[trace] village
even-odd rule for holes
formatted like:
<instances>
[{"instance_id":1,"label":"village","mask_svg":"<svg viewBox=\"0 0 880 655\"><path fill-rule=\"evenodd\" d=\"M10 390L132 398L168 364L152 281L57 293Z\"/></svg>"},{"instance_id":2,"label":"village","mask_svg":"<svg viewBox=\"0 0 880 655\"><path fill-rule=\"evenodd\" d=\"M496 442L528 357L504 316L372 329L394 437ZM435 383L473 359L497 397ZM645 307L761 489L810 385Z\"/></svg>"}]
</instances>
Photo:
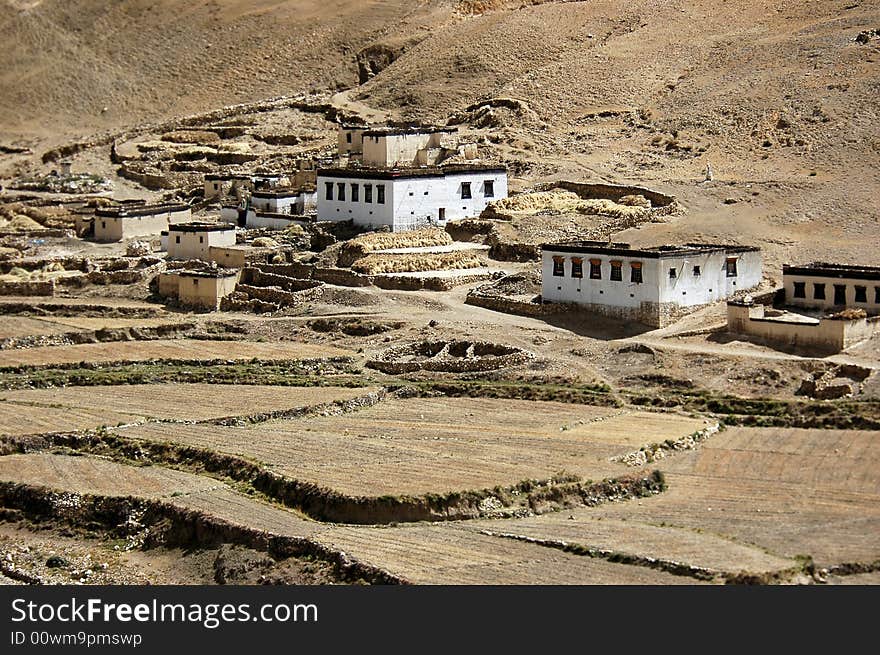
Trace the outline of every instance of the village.
<instances>
[{"instance_id":1,"label":"village","mask_svg":"<svg viewBox=\"0 0 880 655\"><path fill-rule=\"evenodd\" d=\"M714 26L719 40L700 42L705 16L643 3L644 16L606 15L592 3L529 3L474 9L378 3L345 30L377 29L350 42L321 27L321 16L285 18L291 38L278 43L277 7L192 9L209 23L192 56L172 62L190 40L162 26L154 67L170 81L131 99L117 80L70 109L62 130L48 112L0 136L0 584L394 584L532 585L879 584L880 292L874 147L868 111L875 77L846 77L875 55L877 41L857 20L792 26L790 47L805 76L774 72L779 99L749 66L778 42L754 41L750 22L732 37L736 11ZM111 61L124 61L130 37L115 41ZM21 22L48 9L16 8ZM737 52L747 63L720 61L721 53ZM233 32L234 18L259 29ZM147 9L139 21L165 20Z\"/></svg>"},{"instance_id":2,"label":"village","mask_svg":"<svg viewBox=\"0 0 880 655\"><path fill-rule=\"evenodd\" d=\"M284 173L205 173L200 203L116 201L76 214L76 237L97 243L123 245L134 269L149 260L148 272L159 296L183 308L269 312L304 305L324 286L413 290L446 290L483 281L464 301L505 312L533 315L579 312L652 328L666 328L690 313L727 302L727 333L796 354L835 354L873 338L880 329L880 268L820 262L787 262L782 268L781 281L773 287L763 269L760 247L749 244L660 243L637 249L625 243L588 239L536 244L533 256L540 259L540 292L529 298L504 297L507 276L520 274L529 258L528 246L511 256L492 257L501 244L488 245L485 233L469 231L481 219L478 229L506 219L505 211L539 214L563 205L581 213L630 217L628 225L680 210L673 199L640 187L566 184L509 195L506 167L480 162L476 144L461 141L455 128L339 125L337 150L333 158L299 161L301 168ZM4 295L52 295L82 277L62 273L2 282ZM5 269L41 266L41 260L6 258ZM323 235L331 248L308 257ZM68 161L60 174L71 175Z\"/></svg>"}]
</instances>

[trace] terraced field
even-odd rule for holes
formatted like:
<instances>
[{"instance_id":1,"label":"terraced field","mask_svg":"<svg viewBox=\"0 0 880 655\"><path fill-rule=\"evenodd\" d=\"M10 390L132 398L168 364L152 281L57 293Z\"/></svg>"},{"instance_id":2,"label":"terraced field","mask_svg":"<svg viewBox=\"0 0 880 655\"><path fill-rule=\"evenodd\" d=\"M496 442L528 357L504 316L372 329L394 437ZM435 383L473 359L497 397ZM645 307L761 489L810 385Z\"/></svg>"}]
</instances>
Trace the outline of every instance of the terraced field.
<instances>
[{"instance_id":1,"label":"terraced field","mask_svg":"<svg viewBox=\"0 0 880 655\"><path fill-rule=\"evenodd\" d=\"M513 485L525 479L545 479L563 471L594 480L622 474L632 469L609 460L648 443L684 436L702 428L705 422L670 414L632 412L563 403L463 398L392 399L344 416L317 416L270 422L244 428L195 426L144 425L120 430L123 435L134 438L191 445L260 462L289 477L310 482L353 496L416 495Z\"/></svg>"},{"instance_id":2,"label":"terraced field","mask_svg":"<svg viewBox=\"0 0 880 655\"><path fill-rule=\"evenodd\" d=\"M845 562L869 562L880 558L880 460L875 456L880 443L880 432L791 429L758 429L740 428L724 431L706 442L699 450L678 455L662 464L669 488L665 493L633 503L612 504L575 511L576 520L611 519L655 526L671 526L764 549L785 558L808 554L822 566ZM558 529L548 529L545 534L559 533Z\"/></svg>"},{"instance_id":3,"label":"terraced field","mask_svg":"<svg viewBox=\"0 0 880 655\"><path fill-rule=\"evenodd\" d=\"M41 454L0 456L0 481L42 486L80 494L158 498L170 497L174 494L188 494L226 488L223 484L213 479L161 467L131 467L100 458Z\"/></svg>"},{"instance_id":4,"label":"terraced field","mask_svg":"<svg viewBox=\"0 0 880 655\"><path fill-rule=\"evenodd\" d=\"M713 573L736 573L742 571L761 573L788 569L798 564L795 560L774 555L760 548L737 542L719 535L700 533L688 529L596 517L588 509L576 509L502 522L494 521L473 521L466 524L469 529L517 538L521 537L574 547L581 547L641 557L658 559L706 570Z\"/></svg>"},{"instance_id":5,"label":"terraced field","mask_svg":"<svg viewBox=\"0 0 880 655\"><path fill-rule=\"evenodd\" d=\"M320 533L315 539L329 546L341 549L362 561L378 565L416 584L694 584L696 580L642 567L619 564L566 553L544 547L484 535L460 528L456 525L417 525L388 528L337 528Z\"/></svg>"},{"instance_id":6,"label":"terraced field","mask_svg":"<svg viewBox=\"0 0 880 655\"><path fill-rule=\"evenodd\" d=\"M19 482L78 493L108 496L133 496L155 499L183 508L204 512L224 521L274 535L306 537L335 550L341 550L357 560L386 570L411 582L426 584L682 584L694 581L641 567L617 564L564 553L546 548L487 536L452 526L415 525L402 527L345 527L306 521L292 512L249 498L212 479L157 467L131 467L95 458L51 455L15 455L0 458L0 482Z\"/></svg>"},{"instance_id":7,"label":"terraced field","mask_svg":"<svg viewBox=\"0 0 880 655\"><path fill-rule=\"evenodd\" d=\"M5 339L29 336L38 336L62 333L72 331L65 326L44 319L18 316L5 316L0 321L0 340Z\"/></svg>"},{"instance_id":8,"label":"terraced field","mask_svg":"<svg viewBox=\"0 0 880 655\"><path fill-rule=\"evenodd\" d=\"M147 418L196 421L289 410L356 398L378 390L374 388L309 387L282 387L257 385L161 384L143 385L95 386L0 392L0 433L32 434L43 431L70 430L143 420Z\"/></svg>"},{"instance_id":9,"label":"terraced field","mask_svg":"<svg viewBox=\"0 0 880 655\"><path fill-rule=\"evenodd\" d=\"M280 343L231 341L218 341L179 339L85 344L70 346L56 346L0 351L0 367L31 365L38 366L84 362L95 363L125 361L142 361L154 359L199 360L248 360L252 359L281 360L295 360L346 356L351 356L352 352L329 346L287 342Z\"/></svg>"},{"instance_id":10,"label":"terraced field","mask_svg":"<svg viewBox=\"0 0 880 655\"><path fill-rule=\"evenodd\" d=\"M142 420L142 416L135 415L122 411L111 411L95 407L87 408L79 408L44 406L31 406L0 402L0 436L15 436L37 434L52 432L92 429L104 426L114 426Z\"/></svg>"}]
</instances>

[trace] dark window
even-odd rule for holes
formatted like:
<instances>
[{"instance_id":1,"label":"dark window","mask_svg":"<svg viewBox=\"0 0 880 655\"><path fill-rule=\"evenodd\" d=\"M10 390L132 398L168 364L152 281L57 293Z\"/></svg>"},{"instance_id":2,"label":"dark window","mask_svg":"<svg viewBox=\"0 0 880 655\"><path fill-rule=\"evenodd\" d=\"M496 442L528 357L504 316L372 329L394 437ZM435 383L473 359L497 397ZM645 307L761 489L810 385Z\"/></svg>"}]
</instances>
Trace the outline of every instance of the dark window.
<instances>
[{"instance_id":1,"label":"dark window","mask_svg":"<svg viewBox=\"0 0 880 655\"><path fill-rule=\"evenodd\" d=\"M583 278L583 260L580 258L572 258L572 267L571 278Z\"/></svg>"},{"instance_id":2,"label":"dark window","mask_svg":"<svg viewBox=\"0 0 880 655\"><path fill-rule=\"evenodd\" d=\"M352 136L351 132L347 132L346 135L346 139L347 143L352 143Z\"/></svg>"},{"instance_id":3,"label":"dark window","mask_svg":"<svg viewBox=\"0 0 880 655\"><path fill-rule=\"evenodd\" d=\"M846 285L834 284L834 305L846 305Z\"/></svg>"},{"instance_id":4,"label":"dark window","mask_svg":"<svg viewBox=\"0 0 880 655\"><path fill-rule=\"evenodd\" d=\"M693 267L693 273L694 277L701 276L701 268L698 264Z\"/></svg>"},{"instance_id":5,"label":"dark window","mask_svg":"<svg viewBox=\"0 0 880 655\"><path fill-rule=\"evenodd\" d=\"M726 263L726 277L735 277L738 275L737 270L737 258L727 258Z\"/></svg>"},{"instance_id":6,"label":"dark window","mask_svg":"<svg viewBox=\"0 0 880 655\"><path fill-rule=\"evenodd\" d=\"M204 243L204 237L202 236L199 237L199 242L202 243Z\"/></svg>"},{"instance_id":7,"label":"dark window","mask_svg":"<svg viewBox=\"0 0 880 655\"><path fill-rule=\"evenodd\" d=\"M494 181L490 180L486 180L484 183L484 197L490 198L494 197Z\"/></svg>"},{"instance_id":8,"label":"dark window","mask_svg":"<svg viewBox=\"0 0 880 655\"><path fill-rule=\"evenodd\" d=\"M106 229L106 221L102 221L102 229Z\"/></svg>"},{"instance_id":9,"label":"dark window","mask_svg":"<svg viewBox=\"0 0 880 655\"><path fill-rule=\"evenodd\" d=\"M794 282L793 286L794 288L794 298L806 298L805 282Z\"/></svg>"},{"instance_id":10,"label":"dark window","mask_svg":"<svg viewBox=\"0 0 880 655\"><path fill-rule=\"evenodd\" d=\"M199 279L198 278L194 278L193 281L193 283L196 287L199 283Z\"/></svg>"},{"instance_id":11,"label":"dark window","mask_svg":"<svg viewBox=\"0 0 880 655\"><path fill-rule=\"evenodd\" d=\"M561 277L564 276L564 257L553 256L553 276Z\"/></svg>"},{"instance_id":12,"label":"dark window","mask_svg":"<svg viewBox=\"0 0 880 655\"><path fill-rule=\"evenodd\" d=\"M469 199L472 197L471 192L471 186L469 182L463 182L461 186L461 199Z\"/></svg>"},{"instance_id":13,"label":"dark window","mask_svg":"<svg viewBox=\"0 0 880 655\"><path fill-rule=\"evenodd\" d=\"M351 183L351 198L352 202L357 202L359 198L359 185L355 183Z\"/></svg>"},{"instance_id":14,"label":"dark window","mask_svg":"<svg viewBox=\"0 0 880 655\"><path fill-rule=\"evenodd\" d=\"M675 267L669 269L669 279L673 279L677 277L677 271Z\"/></svg>"},{"instance_id":15,"label":"dark window","mask_svg":"<svg viewBox=\"0 0 880 655\"><path fill-rule=\"evenodd\" d=\"M377 204L385 204L385 185L376 185L377 197Z\"/></svg>"},{"instance_id":16,"label":"dark window","mask_svg":"<svg viewBox=\"0 0 880 655\"><path fill-rule=\"evenodd\" d=\"M854 301L858 303L867 303L867 288L863 286L855 286L855 296Z\"/></svg>"},{"instance_id":17,"label":"dark window","mask_svg":"<svg viewBox=\"0 0 880 655\"><path fill-rule=\"evenodd\" d=\"M610 280L615 281L622 281L622 262L618 261L611 261L611 265Z\"/></svg>"},{"instance_id":18,"label":"dark window","mask_svg":"<svg viewBox=\"0 0 880 655\"><path fill-rule=\"evenodd\" d=\"M345 183L337 183L337 198L340 202L345 200Z\"/></svg>"},{"instance_id":19,"label":"dark window","mask_svg":"<svg viewBox=\"0 0 880 655\"><path fill-rule=\"evenodd\" d=\"M816 283L814 286L814 299L820 300L824 300L826 296L825 295L825 284L820 283Z\"/></svg>"},{"instance_id":20,"label":"dark window","mask_svg":"<svg viewBox=\"0 0 880 655\"><path fill-rule=\"evenodd\" d=\"M642 262L631 262L631 283L643 283L642 266Z\"/></svg>"},{"instance_id":21,"label":"dark window","mask_svg":"<svg viewBox=\"0 0 880 655\"><path fill-rule=\"evenodd\" d=\"M368 203L372 203L372 191L373 189L371 184L364 184L364 202Z\"/></svg>"},{"instance_id":22,"label":"dark window","mask_svg":"<svg viewBox=\"0 0 880 655\"><path fill-rule=\"evenodd\" d=\"M876 287L875 288L875 303L880 303L880 286Z\"/></svg>"},{"instance_id":23,"label":"dark window","mask_svg":"<svg viewBox=\"0 0 880 655\"><path fill-rule=\"evenodd\" d=\"M181 238L180 236L176 236L175 239L175 243L179 244L181 242Z\"/></svg>"},{"instance_id":24,"label":"dark window","mask_svg":"<svg viewBox=\"0 0 880 655\"><path fill-rule=\"evenodd\" d=\"M331 182L327 182L325 183L326 189L326 199L329 200L333 200L333 183Z\"/></svg>"},{"instance_id":25,"label":"dark window","mask_svg":"<svg viewBox=\"0 0 880 655\"><path fill-rule=\"evenodd\" d=\"M601 279L601 260L595 259L590 259L590 279Z\"/></svg>"}]
</instances>

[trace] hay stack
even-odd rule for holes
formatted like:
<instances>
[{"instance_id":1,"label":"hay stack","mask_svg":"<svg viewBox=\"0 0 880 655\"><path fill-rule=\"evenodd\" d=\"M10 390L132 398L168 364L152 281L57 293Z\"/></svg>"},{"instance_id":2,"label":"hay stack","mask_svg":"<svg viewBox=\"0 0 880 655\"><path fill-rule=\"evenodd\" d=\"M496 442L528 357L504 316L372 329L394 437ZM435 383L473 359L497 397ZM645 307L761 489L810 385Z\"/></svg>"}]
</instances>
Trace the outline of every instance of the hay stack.
<instances>
[{"instance_id":1,"label":"hay stack","mask_svg":"<svg viewBox=\"0 0 880 655\"><path fill-rule=\"evenodd\" d=\"M373 275L392 273L434 271L477 268L483 266L479 257L471 251L455 251L446 253L427 253L371 254L356 261L351 268L358 273Z\"/></svg>"},{"instance_id":2,"label":"hay stack","mask_svg":"<svg viewBox=\"0 0 880 655\"><path fill-rule=\"evenodd\" d=\"M398 248L428 247L452 244L452 237L443 230L434 228L393 233L389 232L367 234L348 241L340 249L337 265L341 267L351 266L360 259L375 251Z\"/></svg>"}]
</instances>

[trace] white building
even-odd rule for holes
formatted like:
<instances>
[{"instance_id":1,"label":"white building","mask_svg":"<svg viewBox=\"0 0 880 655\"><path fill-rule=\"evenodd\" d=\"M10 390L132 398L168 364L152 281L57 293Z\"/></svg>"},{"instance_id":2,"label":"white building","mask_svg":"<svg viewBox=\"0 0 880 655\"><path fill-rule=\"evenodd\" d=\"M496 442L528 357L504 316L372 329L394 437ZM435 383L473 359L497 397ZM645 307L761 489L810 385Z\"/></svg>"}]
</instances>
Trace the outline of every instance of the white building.
<instances>
[{"instance_id":1,"label":"white building","mask_svg":"<svg viewBox=\"0 0 880 655\"><path fill-rule=\"evenodd\" d=\"M189 221L191 217L191 209L189 205L183 204L164 204L160 205L135 205L128 207L119 207L95 210L94 223L94 237L95 241L110 242L138 237L151 236L158 236L172 224Z\"/></svg>"},{"instance_id":2,"label":"white building","mask_svg":"<svg viewBox=\"0 0 880 655\"><path fill-rule=\"evenodd\" d=\"M482 166L450 166L441 168L376 169L359 168L339 169L319 169L317 177L318 186L317 211L318 221L339 221L352 220L356 224L374 228L386 226L395 231L415 229L429 225L444 226L447 221L478 216L491 201L507 197L507 173L505 168Z\"/></svg>"},{"instance_id":3,"label":"white building","mask_svg":"<svg viewBox=\"0 0 880 655\"><path fill-rule=\"evenodd\" d=\"M258 211L285 214L291 214L296 213L295 209L298 203L301 207L300 191L292 189L277 189L275 190L261 190L255 191L251 194L250 205L254 210Z\"/></svg>"},{"instance_id":4,"label":"white building","mask_svg":"<svg viewBox=\"0 0 880 655\"><path fill-rule=\"evenodd\" d=\"M204 198L209 199L217 197L223 197L227 195L234 195L237 189L248 190L253 189L253 182L250 176L242 174L206 174L204 178Z\"/></svg>"},{"instance_id":5,"label":"white building","mask_svg":"<svg viewBox=\"0 0 880 655\"><path fill-rule=\"evenodd\" d=\"M350 125L342 124L339 129L337 138L338 152L340 156L345 156L355 160L361 160L363 152L363 133L370 128L366 126L360 125Z\"/></svg>"},{"instance_id":6,"label":"white building","mask_svg":"<svg viewBox=\"0 0 880 655\"><path fill-rule=\"evenodd\" d=\"M209 249L213 247L227 247L236 245L236 231L234 226L221 223L202 223L192 222L170 226L168 236L168 259L179 260L194 260L211 261Z\"/></svg>"},{"instance_id":7,"label":"white building","mask_svg":"<svg viewBox=\"0 0 880 655\"><path fill-rule=\"evenodd\" d=\"M582 241L542 245L542 298L544 302L575 303L590 311L622 320L633 321L656 327L661 327L702 306L728 298L737 291L750 289L760 283L762 276L760 248L730 245L696 244L635 249L624 243Z\"/></svg>"},{"instance_id":8,"label":"white building","mask_svg":"<svg viewBox=\"0 0 880 655\"><path fill-rule=\"evenodd\" d=\"M365 130L359 134L362 140L362 161L364 166L380 168L402 166L436 165L451 151L455 150L456 145L448 139L458 131L454 128L413 127L415 128L377 128Z\"/></svg>"},{"instance_id":9,"label":"white building","mask_svg":"<svg viewBox=\"0 0 880 655\"><path fill-rule=\"evenodd\" d=\"M880 314L880 267L854 266L818 262L801 266L783 265L783 284L785 291L785 303L789 306L810 309L839 311L846 308L860 308L871 314Z\"/></svg>"}]
</instances>

